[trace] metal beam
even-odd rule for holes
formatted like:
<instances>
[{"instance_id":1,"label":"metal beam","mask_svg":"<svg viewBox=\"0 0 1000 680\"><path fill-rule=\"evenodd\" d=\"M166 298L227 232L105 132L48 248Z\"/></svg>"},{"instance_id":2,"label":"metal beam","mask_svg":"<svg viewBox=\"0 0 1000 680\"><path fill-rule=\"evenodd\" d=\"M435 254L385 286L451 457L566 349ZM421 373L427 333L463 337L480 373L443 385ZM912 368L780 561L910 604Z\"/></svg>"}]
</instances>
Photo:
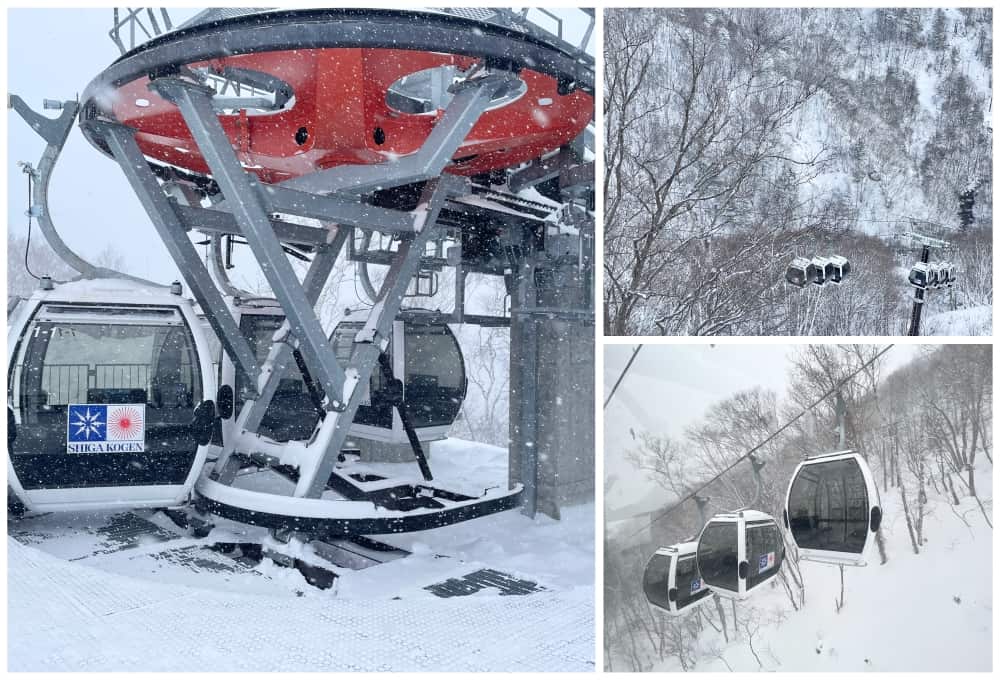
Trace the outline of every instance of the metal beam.
<instances>
[{"instance_id":1,"label":"metal beam","mask_svg":"<svg viewBox=\"0 0 1000 680\"><path fill-rule=\"evenodd\" d=\"M273 212L286 213L391 234L410 233L414 231L415 215L406 212L373 206L361 202L359 198L339 195L319 195L286 187L270 185L263 187L264 194Z\"/></svg>"},{"instance_id":2,"label":"metal beam","mask_svg":"<svg viewBox=\"0 0 1000 680\"><path fill-rule=\"evenodd\" d=\"M314 445L323 446L324 450L312 466L300 466L295 496L320 498L332 473L365 390L361 387L369 381L379 356L387 348L393 323L398 313L410 281L420 269L420 257L428 243L435 234L437 217L449 193L456 193L465 184L463 179L447 175L427 183L421 200L425 218L418 232L400 244L396 258L386 275L381 291L370 312L364 327L356 335L354 349L348 369L354 378L345 393L346 405L343 412L328 414Z\"/></svg>"},{"instance_id":3,"label":"metal beam","mask_svg":"<svg viewBox=\"0 0 1000 680\"><path fill-rule=\"evenodd\" d=\"M292 345L283 341L273 343L266 359L261 367L261 375L265 377L257 398L245 402L236 420L236 432L257 433L282 379L286 377L294 359ZM314 307L351 232L349 227L338 227L334 233L332 241L318 249L308 270L302 285L307 299ZM230 484L240 468L227 463L235 451L237 441L225 442L223 451L216 461L214 468L217 482ZM279 331L280 337L287 337L290 329L287 319Z\"/></svg>"},{"instance_id":4,"label":"metal beam","mask_svg":"<svg viewBox=\"0 0 1000 680\"><path fill-rule=\"evenodd\" d=\"M160 284L103 267L99 267L85 260L65 243L59 234L51 218L48 201L49 183L57 161L75 122L80 105L75 101L64 101L56 104L62 111L58 118L52 119L35 112L19 96L11 94L8 98L8 107L14 109L35 132L45 140L46 147L38 163L37 170L25 164L26 171L30 173L34 180L31 197L30 214L37 219L45 240L58 257L85 279L108 278L124 279L152 286L160 286ZM45 108L52 108L46 99Z\"/></svg>"},{"instance_id":5,"label":"metal beam","mask_svg":"<svg viewBox=\"0 0 1000 680\"><path fill-rule=\"evenodd\" d=\"M292 335L299 341L299 348L311 374L319 381L327 396L327 409L339 410L343 408L344 371L339 365L325 333L272 228L267 206L256 181L244 171L212 107L213 89L172 77L153 80L149 87L178 107L213 176L226 198L226 204L243 228L243 233L273 291L288 319Z\"/></svg>"},{"instance_id":6,"label":"metal beam","mask_svg":"<svg viewBox=\"0 0 1000 680\"><path fill-rule=\"evenodd\" d=\"M175 209L178 216L188 229L192 229L211 234L233 234L243 236L243 231L233 214L216 209L177 205ZM286 243L313 246L324 245L331 235L326 229L276 220L271 220L272 229L278 240Z\"/></svg>"},{"instance_id":7,"label":"metal beam","mask_svg":"<svg viewBox=\"0 0 1000 680\"><path fill-rule=\"evenodd\" d=\"M240 330L194 245L188 237L186 227L174 211L175 203L166 197L137 144L132 129L120 124L94 120L87 123L95 135L104 139L153 223L165 245L229 357L250 377L249 385L253 390L257 383L258 367L255 355Z\"/></svg>"}]
</instances>

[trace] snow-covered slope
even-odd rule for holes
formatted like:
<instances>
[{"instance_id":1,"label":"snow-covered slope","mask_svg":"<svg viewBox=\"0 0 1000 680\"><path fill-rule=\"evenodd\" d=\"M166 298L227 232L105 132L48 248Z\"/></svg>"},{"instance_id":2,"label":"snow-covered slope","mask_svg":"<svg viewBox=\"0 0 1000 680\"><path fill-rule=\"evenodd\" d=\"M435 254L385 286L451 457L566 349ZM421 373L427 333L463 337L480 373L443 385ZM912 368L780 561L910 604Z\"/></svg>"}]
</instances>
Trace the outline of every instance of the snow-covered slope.
<instances>
[{"instance_id":1,"label":"snow-covered slope","mask_svg":"<svg viewBox=\"0 0 1000 680\"><path fill-rule=\"evenodd\" d=\"M992 319L993 313L992 306L981 306L937 314L926 318L922 321L921 335L948 336L987 336L992 335Z\"/></svg>"}]
</instances>

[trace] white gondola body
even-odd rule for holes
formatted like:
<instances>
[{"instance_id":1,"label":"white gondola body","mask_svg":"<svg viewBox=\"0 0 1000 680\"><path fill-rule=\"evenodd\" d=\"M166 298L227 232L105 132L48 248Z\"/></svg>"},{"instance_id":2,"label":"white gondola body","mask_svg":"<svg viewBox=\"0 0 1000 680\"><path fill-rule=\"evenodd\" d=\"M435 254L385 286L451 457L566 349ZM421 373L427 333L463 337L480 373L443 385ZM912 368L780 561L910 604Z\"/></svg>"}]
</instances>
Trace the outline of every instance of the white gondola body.
<instances>
[{"instance_id":1,"label":"white gondola body","mask_svg":"<svg viewBox=\"0 0 1000 680\"><path fill-rule=\"evenodd\" d=\"M784 557L784 546L777 523L769 514L753 510L744 510L716 515L706 524L698 538L697 559L698 570L705 584L714 592L726 598L741 600L746 599L757 589L779 573Z\"/></svg>"},{"instance_id":2,"label":"white gondola body","mask_svg":"<svg viewBox=\"0 0 1000 680\"><path fill-rule=\"evenodd\" d=\"M797 466L788 487L784 512L784 524L798 550L799 559L849 566L864 566L881 521L881 507L878 491L870 468L858 453L849 450L806 459ZM829 516L823 517L819 514L822 509Z\"/></svg>"},{"instance_id":3,"label":"white gondola body","mask_svg":"<svg viewBox=\"0 0 1000 680\"><path fill-rule=\"evenodd\" d=\"M658 549L647 562L643 577L643 585L647 600L651 606L672 616L678 616L707 602L712 591L705 584L698 571L696 557L697 543L692 541Z\"/></svg>"},{"instance_id":4,"label":"white gondola body","mask_svg":"<svg viewBox=\"0 0 1000 680\"><path fill-rule=\"evenodd\" d=\"M7 459L8 487L27 509L34 511L78 511L112 508L165 507L176 506L189 500L192 487L203 467L208 447L204 445L193 446L189 462L182 465L187 471L182 478L175 475L170 483L129 483L127 474L113 485L81 485L72 479L73 470L84 470L89 461L86 453L68 454L65 436L58 452L46 451L43 455L52 456L52 463L62 467L64 479L46 489L43 482L21 483L13 457L18 455L18 441L27 436L33 424L24 422L26 409L31 407L22 391L22 382L32 370L42 374L45 368L25 366L26 355L32 347L31 336L39 334L39 325L60 322L111 327L128 325L167 326L182 328L188 333L198 374L196 390L200 394L194 405L215 398L216 385L208 343L190 300L160 288L117 279L82 281L56 285L50 290L39 290L18 305L8 323L8 407L12 410L18 433L13 445L14 453L8 448ZM81 394L96 389L89 384L95 370L91 367L84 372L89 375L83 385L77 384L72 393L67 391L66 401L82 402ZM53 422L60 416L46 393L44 406L39 402L37 409L50 408ZM115 363L115 356L102 357L109 364Z\"/></svg>"}]
</instances>

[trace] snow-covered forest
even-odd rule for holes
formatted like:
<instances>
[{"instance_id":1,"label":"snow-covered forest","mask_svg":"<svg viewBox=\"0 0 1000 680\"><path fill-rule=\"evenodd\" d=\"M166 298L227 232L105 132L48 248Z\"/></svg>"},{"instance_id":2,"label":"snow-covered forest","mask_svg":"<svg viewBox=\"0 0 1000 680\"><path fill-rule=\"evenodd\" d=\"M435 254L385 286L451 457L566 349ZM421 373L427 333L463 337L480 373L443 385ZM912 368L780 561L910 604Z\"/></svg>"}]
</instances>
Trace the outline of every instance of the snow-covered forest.
<instances>
[{"instance_id":1,"label":"snow-covered forest","mask_svg":"<svg viewBox=\"0 0 1000 680\"><path fill-rule=\"evenodd\" d=\"M803 456L837 450L835 399L827 398L775 438L767 438L832 387L874 358L885 347L813 345L791 351L784 398L767 388L741 390L710 406L703 416L672 437L655 431L635 432L628 455L634 467L660 487L662 501L658 508L627 517L611 516L605 530L605 667L614 671L683 670L742 671L760 670L923 671L990 670L992 666L992 347L987 345L921 346L907 362L886 368L895 347L843 385L845 442L868 460L885 515L865 567L841 567L803 561L785 531L786 556L779 575L742 603L714 597L674 619L649 605L642 591L643 569L656 548L695 538L703 525L695 502L675 503L693 491L709 499L706 515L748 505L780 518L790 477ZM763 441L756 455L764 462L760 498L754 503L755 483L746 460L705 488L697 488ZM655 401L669 412L670 400L659 394Z\"/></svg>"},{"instance_id":2,"label":"snow-covered forest","mask_svg":"<svg viewBox=\"0 0 1000 680\"><path fill-rule=\"evenodd\" d=\"M928 294L921 334L978 335L991 333L992 301L992 13L990 9L900 9L608 9L605 13L605 258L604 265L605 333L613 335L905 335L913 298L906 273L920 259L920 246L897 235L909 231L950 241L950 251L931 253L931 261L948 260L958 266L957 284ZM845 256L853 268L845 285L797 288L785 283L784 272L794 257ZM959 220L959 193L975 190L971 220Z\"/></svg>"}]
</instances>

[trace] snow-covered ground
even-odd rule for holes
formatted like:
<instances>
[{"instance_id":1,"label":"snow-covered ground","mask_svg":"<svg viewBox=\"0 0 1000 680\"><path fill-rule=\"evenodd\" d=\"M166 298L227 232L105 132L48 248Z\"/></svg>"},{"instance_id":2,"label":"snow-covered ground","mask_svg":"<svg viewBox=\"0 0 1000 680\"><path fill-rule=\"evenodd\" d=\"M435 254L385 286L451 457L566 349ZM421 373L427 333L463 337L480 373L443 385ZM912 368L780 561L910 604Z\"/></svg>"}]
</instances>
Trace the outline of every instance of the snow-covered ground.
<instances>
[{"instance_id":1,"label":"snow-covered ground","mask_svg":"<svg viewBox=\"0 0 1000 680\"><path fill-rule=\"evenodd\" d=\"M339 671L354 670L439 671L588 671L594 669L594 505L566 508L560 521L510 511L419 534L377 537L412 554L358 571L340 570L331 590L311 588L297 570L279 567L268 559L251 568L205 548L228 537L229 526L201 540L180 535L161 514L135 513L131 521L150 528L141 542L125 544L114 513L35 516L8 525L9 670ZM506 450L457 440L435 443L431 463L438 479L461 476L506 483ZM482 570L491 570L538 585L538 592L508 596L489 586L465 597L439 597L426 588Z\"/></svg>"},{"instance_id":2,"label":"snow-covered ground","mask_svg":"<svg viewBox=\"0 0 1000 680\"><path fill-rule=\"evenodd\" d=\"M967 496L957 508L931 492L924 529L926 541L919 556L913 553L898 492L892 491L882 496L884 511L883 529L889 561L882 566L874 549L865 568L845 568L845 606L838 614L834 604L840 593L839 569L835 566L801 562L807 601L801 611L793 611L785 594L776 584L737 608L750 605L761 608L761 627L753 634L752 651L745 634L728 644L712 630L703 631L698 642L703 653L715 647L722 657L698 664L697 671L992 671L992 533L974 499ZM978 465L977 485L983 498L992 498L992 465ZM682 669L671 659L653 670L678 671Z\"/></svg>"},{"instance_id":3,"label":"snow-covered ground","mask_svg":"<svg viewBox=\"0 0 1000 680\"><path fill-rule=\"evenodd\" d=\"M922 320L921 329L921 335L948 336L987 336L992 335L992 323L993 311L992 306L982 306L946 312L930 316Z\"/></svg>"}]
</instances>

